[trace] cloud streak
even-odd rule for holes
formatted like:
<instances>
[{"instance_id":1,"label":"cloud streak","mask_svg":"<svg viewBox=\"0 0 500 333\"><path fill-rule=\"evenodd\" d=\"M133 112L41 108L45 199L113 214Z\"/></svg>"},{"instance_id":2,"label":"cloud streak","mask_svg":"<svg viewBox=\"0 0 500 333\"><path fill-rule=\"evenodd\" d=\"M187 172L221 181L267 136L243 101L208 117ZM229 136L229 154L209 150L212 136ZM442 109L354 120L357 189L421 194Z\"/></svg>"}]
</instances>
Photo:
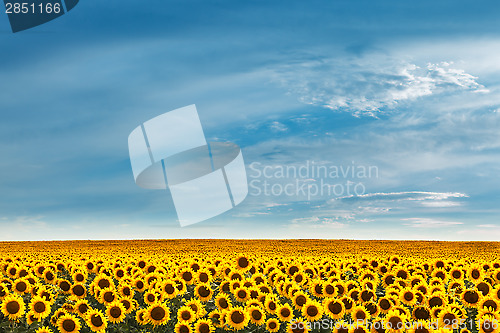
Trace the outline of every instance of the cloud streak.
<instances>
[{"instance_id":1,"label":"cloud streak","mask_svg":"<svg viewBox=\"0 0 500 333\"><path fill-rule=\"evenodd\" d=\"M454 66L452 62L428 63L424 65L418 65L404 60L376 54L370 54L361 58L333 58L314 60L309 60L282 66L276 69L275 74L276 79L303 103L327 108L333 110L350 112L356 116L363 115L375 116L406 101L412 101L420 97L447 92L462 90L477 92L489 92L486 88L478 82L476 77Z\"/></svg>"}]
</instances>

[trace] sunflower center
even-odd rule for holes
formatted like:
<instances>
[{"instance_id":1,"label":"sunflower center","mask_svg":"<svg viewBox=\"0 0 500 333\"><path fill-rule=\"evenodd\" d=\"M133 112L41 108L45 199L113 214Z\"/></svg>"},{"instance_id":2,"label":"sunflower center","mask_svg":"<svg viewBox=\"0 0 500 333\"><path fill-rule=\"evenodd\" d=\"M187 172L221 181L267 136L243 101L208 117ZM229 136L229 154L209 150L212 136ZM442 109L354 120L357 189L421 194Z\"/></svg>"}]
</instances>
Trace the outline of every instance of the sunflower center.
<instances>
[{"instance_id":1,"label":"sunflower center","mask_svg":"<svg viewBox=\"0 0 500 333\"><path fill-rule=\"evenodd\" d=\"M73 289L73 293L77 296L83 296L83 295L85 292L84 287L80 285L75 285Z\"/></svg>"},{"instance_id":2,"label":"sunflower center","mask_svg":"<svg viewBox=\"0 0 500 333\"><path fill-rule=\"evenodd\" d=\"M165 317L166 313L164 309L161 307L156 307L152 309L151 314L151 318L157 321L161 320Z\"/></svg>"},{"instance_id":3,"label":"sunflower center","mask_svg":"<svg viewBox=\"0 0 500 333\"><path fill-rule=\"evenodd\" d=\"M471 274L474 279L478 279L480 276L480 272L476 269L472 271L472 274Z\"/></svg>"},{"instance_id":4,"label":"sunflower center","mask_svg":"<svg viewBox=\"0 0 500 333\"><path fill-rule=\"evenodd\" d=\"M99 328L100 327L103 325L103 321L101 317L97 315L93 314L91 317L91 321L92 325Z\"/></svg>"},{"instance_id":5,"label":"sunflower center","mask_svg":"<svg viewBox=\"0 0 500 333\"><path fill-rule=\"evenodd\" d=\"M429 300L429 304L431 307L440 306L443 304L443 300L442 302L441 298L437 297L433 297Z\"/></svg>"},{"instance_id":6,"label":"sunflower center","mask_svg":"<svg viewBox=\"0 0 500 333\"><path fill-rule=\"evenodd\" d=\"M16 301L11 301L7 303L6 308L8 313L11 314L17 314L20 310L20 304Z\"/></svg>"},{"instance_id":7,"label":"sunflower center","mask_svg":"<svg viewBox=\"0 0 500 333\"><path fill-rule=\"evenodd\" d=\"M285 308L281 310L281 315L284 317L288 317L290 314L290 310L287 308Z\"/></svg>"},{"instance_id":8,"label":"sunflower center","mask_svg":"<svg viewBox=\"0 0 500 333\"><path fill-rule=\"evenodd\" d=\"M210 332L210 328L208 324L204 323L203 322L200 326L199 324L198 331L201 333L208 333Z\"/></svg>"},{"instance_id":9,"label":"sunflower center","mask_svg":"<svg viewBox=\"0 0 500 333\"><path fill-rule=\"evenodd\" d=\"M192 277L192 273L190 272L185 272L182 274L182 278L186 281L191 281Z\"/></svg>"},{"instance_id":10,"label":"sunflower center","mask_svg":"<svg viewBox=\"0 0 500 333\"><path fill-rule=\"evenodd\" d=\"M242 257L238 259L238 266L242 268L246 268L249 264L249 262L247 258L246 257Z\"/></svg>"},{"instance_id":11,"label":"sunflower center","mask_svg":"<svg viewBox=\"0 0 500 333\"><path fill-rule=\"evenodd\" d=\"M262 317L262 313L258 310L253 310L252 313L252 318L257 321L261 319Z\"/></svg>"},{"instance_id":12,"label":"sunflower center","mask_svg":"<svg viewBox=\"0 0 500 333\"><path fill-rule=\"evenodd\" d=\"M36 313L42 313L46 310L46 306L44 302L41 302L39 301L34 304L34 309Z\"/></svg>"},{"instance_id":13,"label":"sunflower center","mask_svg":"<svg viewBox=\"0 0 500 333\"><path fill-rule=\"evenodd\" d=\"M380 304L380 307L384 310L386 310L390 308L391 307L391 303L386 299L382 299L379 304Z\"/></svg>"},{"instance_id":14,"label":"sunflower center","mask_svg":"<svg viewBox=\"0 0 500 333\"><path fill-rule=\"evenodd\" d=\"M273 321L268 323L270 324L268 325L270 329L275 329L277 326L276 322Z\"/></svg>"},{"instance_id":15,"label":"sunflower center","mask_svg":"<svg viewBox=\"0 0 500 333\"><path fill-rule=\"evenodd\" d=\"M16 289L20 292L24 292L27 288L26 282L22 281L20 282L16 285Z\"/></svg>"},{"instance_id":16,"label":"sunflower center","mask_svg":"<svg viewBox=\"0 0 500 333\"><path fill-rule=\"evenodd\" d=\"M111 292L106 292L104 295L104 299L108 302L112 302L115 298L114 294Z\"/></svg>"},{"instance_id":17,"label":"sunflower center","mask_svg":"<svg viewBox=\"0 0 500 333\"><path fill-rule=\"evenodd\" d=\"M200 296L204 297L208 297L210 294L210 290L204 286L202 286L199 288L199 292Z\"/></svg>"},{"instance_id":18,"label":"sunflower center","mask_svg":"<svg viewBox=\"0 0 500 333\"><path fill-rule=\"evenodd\" d=\"M102 289L108 288L110 285L109 281L106 279L102 279L98 282L98 286Z\"/></svg>"},{"instance_id":19,"label":"sunflower center","mask_svg":"<svg viewBox=\"0 0 500 333\"><path fill-rule=\"evenodd\" d=\"M172 284L167 284L164 289L166 293L170 295L174 293L175 291L175 289Z\"/></svg>"},{"instance_id":20,"label":"sunflower center","mask_svg":"<svg viewBox=\"0 0 500 333\"><path fill-rule=\"evenodd\" d=\"M355 315L356 319L360 320L359 319L365 320L364 319L366 318L366 314L362 311L357 311Z\"/></svg>"},{"instance_id":21,"label":"sunflower center","mask_svg":"<svg viewBox=\"0 0 500 333\"><path fill-rule=\"evenodd\" d=\"M239 324L243 322L244 320L244 316L240 311L236 311L231 314L231 319L235 324Z\"/></svg>"},{"instance_id":22,"label":"sunflower center","mask_svg":"<svg viewBox=\"0 0 500 333\"><path fill-rule=\"evenodd\" d=\"M296 298L296 303L298 306L302 306L306 303L306 299L307 300L305 296L301 295Z\"/></svg>"},{"instance_id":23,"label":"sunflower center","mask_svg":"<svg viewBox=\"0 0 500 333\"><path fill-rule=\"evenodd\" d=\"M316 306L309 306L307 309L307 314L312 317L316 316L318 313L318 308L317 310Z\"/></svg>"},{"instance_id":24,"label":"sunflower center","mask_svg":"<svg viewBox=\"0 0 500 333\"><path fill-rule=\"evenodd\" d=\"M474 291L467 291L464 296L464 299L469 303L474 304L478 302L479 300L479 295Z\"/></svg>"},{"instance_id":25,"label":"sunflower center","mask_svg":"<svg viewBox=\"0 0 500 333\"><path fill-rule=\"evenodd\" d=\"M62 327L63 327L65 331L70 332L74 331L76 329L76 325L74 321L75 320L69 319L65 319L64 321L63 319Z\"/></svg>"},{"instance_id":26,"label":"sunflower center","mask_svg":"<svg viewBox=\"0 0 500 333\"><path fill-rule=\"evenodd\" d=\"M190 331L189 327L185 325L182 325L179 330L180 333L189 333Z\"/></svg>"},{"instance_id":27,"label":"sunflower center","mask_svg":"<svg viewBox=\"0 0 500 333\"><path fill-rule=\"evenodd\" d=\"M148 294L147 298L149 302L154 302L156 298L155 295L152 294Z\"/></svg>"},{"instance_id":28,"label":"sunflower center","mask_svg":"<svg viewBox=\"0 0 500 333\"><path fill-rule=\"evenodd\" d=\"M394 316L389 319L388 323L391 329L401 329L403 325L401 318Z\"/></svg>"},{"instance_id":29,"label":"sunflower center","mask_svg":"<svg viewBox=\"0 0 500 333\"><path fill-rule=\"evenodd\" d=\"M365 329L364 331L363 327L358 327L352 332L357 333L365 333Z\"/></svg>"},{"instance_id":30,"label":"sunflower center","mask_svg":"<svg viewBox=\"0 0 500 333\"><path fill-rule=\"evenodd\" d=\"M328 304L328 307L329 311L336 315L340 313L341 313L342 309L342 305L337 302L332 302Z\"/></svg>"},{"instance_id":31,"label":"sunflower center","mask_svg":"<svg viewBox=\"0 0 500 333\"><path fill-rule=\"evenodd\" d=\"M78 308L79 312L83 314L86 313L87 309L88 311L88 306L84 303L82 304L80 304Z\"/></svg>"},{"instance_id":32,"label":"sunflower center","mask_svg":"<svg viewBox=\"0 0 500 333\"><path fill-rule=\"evenodd\" d=\"M188 311L183 311L181 314L182 319L186 321L190 319L191 317L191 313Z\"/></svg>"},{"instance_id":33,"label":"sunflower center","mask_svg":"<svg viewBox=\"0 0 500 333\"><path fill-rule=\"evenodd\" d=\"M122 310L118 307L115 306L110 309L110 315L114 318L119 318L121 315L122 314Z\"/></svg>"},{"instance_id":34,"label":"sunflower center","mask_svg":"<svg viewBox=\"0 0 500 333\"><path fill-rule=\"evenodd\" d=\"M430 315L429 311L427 309L420 307L415 310L415 315L416 319L425 319L423 320L429 319Z\"/></svg>"},{"instance_id":35,"label":"sunflower center","mask_svg":"<svg viewBox=\"0 0 500 333\"><path fill-rule=\"evenodd\" d=\"M483 306L484 308L489 307L490 307L495 311L497 310L497 306L498 307L496 302L492 300L486 300L488 301L484 302Z\"/></svg>"},{"instance_id":36,"label":"sunflower center","mask_svg":"<svg viewBox=\"0 0 500 333\"><path fill-rule=\"evenodd\" d=\"M496 326L495 323L492 322L488 320L485 320L482 324L482 328L483 332L488 333L490 333L494 331Z\"/></svg>"},{"instance_id":37,"label":"sunflower center","mask_svg":"<svg viewBox=\"0 0 500 333\"><path fill-rule=\"evenodd\" d=\"M226 309L228 307L228 303L226 299L223 298L219 300L219 306L224 309Z\"/></svg>"}]
</instances>

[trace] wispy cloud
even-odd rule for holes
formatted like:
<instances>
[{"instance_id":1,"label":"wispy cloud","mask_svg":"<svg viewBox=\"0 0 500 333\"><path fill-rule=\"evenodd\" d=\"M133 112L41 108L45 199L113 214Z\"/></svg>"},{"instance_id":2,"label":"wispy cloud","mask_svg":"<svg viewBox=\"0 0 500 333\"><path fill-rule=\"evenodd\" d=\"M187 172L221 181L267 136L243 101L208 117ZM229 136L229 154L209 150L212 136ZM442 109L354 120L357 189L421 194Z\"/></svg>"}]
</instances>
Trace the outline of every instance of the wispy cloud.
<instances>
[{"instance_id":1,"label":"wispy cloud","mask_svg":"<svg viewBox=\"0 0 500 333\"><path fill-rule=\"evenodd\" d=\"M375 115L387 109L393 108L401 102L414 100L420 97L458 90L468 90L474 92L488 92L486 88L478 82L476 77L455 66L452 62L429 63L421 65L414 64L405 60L377 54L370 54L360 58L325 58L317 60L307 60L276 68L275 78L303 103L321 106L333 110L342 110L358 115L364 114Z\"/></svg>"},{"instance_id":2,"label":"wispy cloud","mask_svg":"<svg viewBox=\"0 0 500 333\"><path fill-rule=\"evenodd\" d=\"M392 192L370 193L358 195L353 195L336 198L331 200L348 200L359 201L361 200L378 201L439 201L456 198L465 198L469 196L463 193L453 192L435 192L413 191L404 191L402 192ZM425 205L429 203L421 203Z\"/></svg>"},{"instance_id":3,"label":"wispy cloud","mask_svg":"<svg viewBox=\"0 0 500 333\"><path fill-rule=\"evenodd\" d=\"M405 225L416 228L436 228L460 225L464 224L463 222L447 221L441 220L437 220L430 218L407 218L403 219L400 220L404 221L407 221L407 223L402 223Z\"/></svg>"}]
</instances>

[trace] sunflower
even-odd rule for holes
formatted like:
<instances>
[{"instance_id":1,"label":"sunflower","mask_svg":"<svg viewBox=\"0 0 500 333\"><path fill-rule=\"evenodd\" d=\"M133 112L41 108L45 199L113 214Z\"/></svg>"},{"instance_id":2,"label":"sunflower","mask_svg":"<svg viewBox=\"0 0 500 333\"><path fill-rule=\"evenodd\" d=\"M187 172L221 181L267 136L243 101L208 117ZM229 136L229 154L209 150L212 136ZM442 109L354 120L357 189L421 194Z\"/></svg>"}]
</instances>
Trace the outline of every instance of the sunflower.
<instances>
[{"instance_id":1,"label":"sunflower","mask_svg":"<svg viewBox=\"0 0 500 333\"><path fill-rule=\"evenodd\" d=\"M392 273L389 272L384 274L381 281L382 281L382 285L385 287L387 287L391 285L395 282L396 276Z\"/></svg>"},{"instance_id":2,"label":"sunflower","mask_svg":"<svg viewBox=\"0 0 500 333\"><path fill-rule=\"evenodd\" d=\"M86 294L86 288L84 284L82 283L74 283L70 288L69 293L73 296L75 296L79 298L85 298Z\"/></svg>"},{"instance_id":3,"label":"sunflower","mask_svg":"<svg viewBox=\"0 0 500 333\"><path fill-rule=\"evenodd\" d=\"M286 322L290 321L293 316L293 311L291 307L288 303L284 303L286 304L279 306L277 310L276 309L276 313L278 317L281 321Z\"/></svg>"},{"instance_id":4,"label":"sunflower","mask_svg":"<svg viewBox=\"0 0 500 333\"><path fill-rule=\"evenodd\" d=\"M138 323L141 325L146 325L149 323L149 319L147 315L147 309L141 309L137 311L136 312L135 318L137 322Z\"/></svg>"},{"instance_id":5,"label":"sunflower","mask_svg":"<svg viewBox=\"0 0 500 333\"><path fill-rule=\"evenodd\" d=\"M72 274L72 278L75 283L85 283L87 279L88 275L86 272L80 271L76 271Z\"/></svg>"},{"instance_id":6,"label":"sunflower","mask_svg":"<svg viewBox=\"0 0 500 333\"><path fill-rule=\"evenodd\" d=\"M198 319L199 318L203 317L206 313L206 312L203 306L199 300L195 299L191 299L191 300L185 303L185 305L190 307L195 313L195 315Z\"/></svg>"},{"instance_id":7,"label":"sunflower","mask_svg":"<svg viewBox=\"0 0 500 333\"><path fill-rule=\"evenodd\" d=\"M365 325L360 323L361 324L354 323L356 324L351 325L348 332L351 333L369 333L370 331Z\"/></svg>"},{"instance_id":8,"label":"sunflower","mask_svg":"<svg viewBox=\"0 0 500 333\"><path fill-rule=\"evenodd\" d=\"M261 307L257 306L250 306L246 309L250 318L250 321L256 325L263 325L266 321L266 316L265 312Z\"/></svg>"},{"instance_id":9,"label":"sunflower","mask_svg":"<svg viewBox=\"0 0 500 333\"><path fill-rule=\"evenodd\" d=\"M9 293L9 289L5 283L1 282L0 283L0 301L4 299Z\"/></svg>"},{"instance_id":10,"label":"sunflower","mask_svg":"<svg viewBox=\"0 0 500 333\"><path fill-rule=\"evenodd\" d=\"M482 280L485 274L484 270L481 266L477 264L472 264L467 271L467 277L471 282L476 283Z\"/></svg>"},{"instance_id":11,"label":"sunflower","mask_svg":"<svg viewBox=\"0 0 500 333\"><path fill-rule=\"evenodd\" d=\"M85 321L89 327L93 332L100 332L104 331L107 327L108 323L106 316L99 310L93 309L89 309L85 314Z\"/></svg>"},{"instance_id":12,"label":"sunflower","mask_svg":"<svg viewBox=\"0 0 500 333\"><path fill-rule=\"evenodd\" d=\"M498 320L498 319L493 316L489 315L488 315L481 317L481 320L477 322L480 324L479 331L481 333L499 333L500 331L500 326Z\"/></svg>"},{"instance_id":13,"label":"sunflower","mask_svg":"<svg viewBox=\"0 0 500 333\"><path fill-rule=\"evenodd\" d=\"M118 287L117 288L119 294L123 297L131 297L131 299L134 295L134 291L131 286L127 283L120 283ZM171 287L174 289L175 289L175 287ZM164 289L161 290L164 291Z\"/></svg>"},{"instance_id":14,"label":"sunflower","mask_svg":"<svg viewBox=\"0 0 500 333\"><path fill-rule=\"evenodd\" d=\"M224 325L224 314L222 311L218 310L214 310L209 313L209 318L214 326L217 328L222 328Z\"/></svg>"},{"instance_id":15,"label":"sunflower","mask_svg":"<svg viewBox=\"0 0 500 333\"><path fill-rule=\"evenodd\" d=\"M211 299L213 294L213 292L211 288L210 289L210 284L206 283L202 283L204 284L198 284L195 288L194 292L195 296L199 298L200 300L205 302Z\"/></svg>"},{"instance_id":16,"label":"sunflower","mask_svg":"<svg viewBox=\"0 0 500 333\"><path fill-rule=\"evenodd\" d=\"M196 320L196 313L191 307L184 305L177 311L177 317L178 321L181 321L190 323Z\"/></svg>"},{"instance_id":17,"label":"sunflower","mask_svg":"<svg viewBox=\"0 0 500 333\"><path fill-rule=\"evenodd\" d=\"M362 322L366 322L369 318L370 316L368 312L364 306L354 306L350 312L351 317L354 323L355 322L362 321Z\"/></svg>"},{"instance_id":18,"label":"sunflower","mask_svg":"<svg viewBox=\"0 0 500 333\"><path fill-rule=\"evenodd\" d=\"M343 302L338 299L337 299L328 298L323 301L323 307L325 314L327 314L330 318L335 320L343 317L345 313L345 307Z\"/></svg>"},{"instance_id":19,"label":"sunflower","mask_svg":"<svg viewBox=\"0 0 500 333\"><path fill-rule=\"evenodd\" d=\"M51 310L51 306L50 302L39 296L36 296L31 299L29 306L30 311L35 318L39 320L42 319L46 318L50 314Z\"/></svg>"},{"instance_id":20,"label":"sunflower","mask_svg":"<svg viewBox=\"0 0 500 333\"><path fill-rule=\"evenodd\" d=\"M125 313L128 314L134 311L137 305L137 301L134 299L130 297L122 297L124 298L120 298L119 301L123 306L125 309Z\"/></svg>"},{"instance_id":21,"label":"sunflower","mask_svg":"<svg viewBox=\"0 0 500 333\"><path fill-rule=\"evenodd\" d=\"M477 291L478 290L473 289L469 289L464 291L461 296L462 301L464 305L470 307L474 307L478 304L479 304L482 298L482 294Z\"/></svg>"},{"instance_id":22,"label":"sunflower","mask_svg":"<svg viewBox=\"0 0 500 333\"><path fill-rule=\"evenodd\" d=\"M174 332L177 333L192 333L193 331L193 329L190 323L180 321L179 323L178 321L174 327Z\"/></svg>"},{"instance_id":23,"label":"sunflower","mask_svg":"<svg viewBox=\"0 0 500 333\"><path fill-rule=\"evenodd\" d=\"M213 333L215 332L215 328L211 321L206 319L199 319L195 324L195 333Z\"/></svg>"},{"instance_id":24,"label":"sunflower","mask_svg":"<svg viewBox=\"0 0 500 333\"><path fill-rule=\"evenodd\" d=\"M115 323L122 323L125 318L126 312L125 308L122 304L122 303L118 301L113 301L115 302L110 303L106 306L106 310L105 312L110 322Z\"/></svg>"},{"instance_id":25,"label":"sunflower","mask_svg":"<svg viewBox=\"0 0 500 333\"><path fill-rule=\"evenodd\" d=\"M444 305L445 305L446 301L445 302L446 297L444 294L440 293L438 293L431 295L427 300L428 305L432 308L435 307L440 307Z\"/></svg>"},{"instance_id":26,"label":"sunflower","mask_svg":"<svg viewBox=\"0 0 500 333\"><path fill-rule=\"evenodd\" d=\"M391 299L387 297L380 297L378 300L378 307L383 314L388 313L391 308L394 304L395 303L391 302Z\"/></svg>"},{"instance_id":27,"label":"sunflower","mask_svg":"<svg viewBox=\"0 0 500 333\"><path fill-rule=\"evenodd\" d=\"M348 333L350 329L351 325L351 324L345 321L342 320L340 321L335 322L335 324L333 328L332 333Z\"/></svg>"},{"instance_id":28,"label":"sunflower","mask_svg":"<svg viewBox=\"0 0 500 333\"><path fill-rule=\"evenodd\" d=\"M25 304L23 300L20 296L14 295L7 295L3 300L1 306L1 310L2 314L10 320L16 321L24 316L25 310Z\"/></svg>"},{"instance_id":29,"label":"sunflower","mask_svg":"<svg viewBox=\"0 0 500 333\"><path fill-rule=\"evenodd\" d=\"M324 297L323 290L323 282L320 280L313 280L309 285L309 289L312 295L313 295L318 298L322 298Z\"/></svg>"},{"instance_id":30,"label":"sunflower","mask_svg":"<svg viewBox=\"0 0 500 333\"><path fill-rule=\"evenodd\" d=\"M150 305L155 303L159 301L160 299L160 295L153 291L148 291L144 293L143 299L145 304Z\"/></svg>"},{"instance_id":31,"label":"sunflower","mask_svg":"<svg viewBox=\"0 0 500 333\"><path fill-rule=\"evenodd\" d=\"M291 321L287 326L287 333L308 333L309 331L308 326L309 326L307 322L302 318L298 318Z\"/></svg>"},{"instance_id":32,"label":"sunflower","mask_svg":"<svg viewBox=\"0 0 500 333\"><path fill-rule=\"evenodd\" d=\"M12 285L12 291L21 296L31 291L31 286L29 282L26 278L20 278L16 280L15 280L13 284Z\"/></svg>"},{"instance_id":33,"label":"sunflower","mask_svg":"<svg viewBox=\"0 0 500 333\"><path fill-rule=\"evenodd\" d=\"M170 319L170 312L168 307L162 303L157 303L149 306L147 309L146 315L149 320L149 322L153 324L155 326L161 325L165 325Z\"/></svg>"},{"instance_id":34,"label":"sunflower","mask_svg":"<svg viewBox=\"0 0 500 333\"><path fill-rule=\"evenodd\" d=\"M225 310L232 306L230 298L225 294L224 293L220 293L215 299L215 304L219 309L224 310Z\"/></svg>"},{"instance_id":35,"label":"sunflower","mask_svg":"<svg viewBox=\"0 0 500 333\"><path fill-rule=\"evenodd\" d=\"M266 311L270 313L271 314L275 314L279 306L279 304L277 300L271 295L267 295L264 303Z\"/></svg>"},{"instance_id":36,"label":"sunflower","mask_svg":"<svg viewBox=\"0 0 500 333\"><path fill-rule=\"evenodd\" d=\"M225 317L227 321L227 324L232 328L236 330L239 330L245 327L248 323L250 319L249 315L248 314L243 308L239 307L234 307L230 309L227 312Z\"/></svg>"},{"instance_id":37,"label":"sunflower","mask_svg":"<svg viewBox=\"0 0 500 333\"><path fill-rule=\"evenodd\" d=\"M292 302L295 308L298 310L302 309L302 308L306 303L309 299L308 295L304 292L302 291L298 291L293 295L292 300Z\"/></svg>"},{"instance_id":38,"label":"sunflower","mask_svg":"<svg viewBox=\"0 0 500 333\"><path fill-rule=\"evenodd\" d=\"M280 328L280 323L277 319L273 318L269 318L266 322L266 331L271 332L278 332Z\"/></svg>"},{"instance_id":39,"label":"sunflower","mask_svg":"<svg viewBox=\"0 0 500 333\"><path fill-rule=\"evenodd\" d=\"M39 328L34 332L37 333L55 333L49 328L50 327L44 326Z\"/></svg>"},{"instance_id":40,"label":"sunflower","mask_svg":"<svg viewBox=\"0 0 500 333\"><path fill-rule=\"evenodd\" d=\"M440 326L446 329L457 329L460 323L461 315L461 313L456 309L454 309L450 306L446 306L440 311L437 319L438 319Z\"/></svg>"},{"instance_id":41,"label":"sunflower","mask_svg":"<svg viewBox=\"0 0 500 333\"><path fill-rule=\"evenodd\" d=\"M87 300L85 299L81 299L76 302L74 307L76 313L83 317L85 316L90 307Z\"/></svg>"},{"instance_id":42,"label":"sunflower","mask_svg":"<svg viewBox=\"0 0 500 333\"><path fill-rule=\"evenodd\" d=\"M424 305L418 305L414 307L412 311L412 318L416 320L430 320L431 318L431 313L430 308Z\"/></svg>"},{"instance_id":43,"label":"sunflower","mask_svg":"<svg viewBox=\"0 0 500 333\"><path fill-rule=\"evenodd\" d=\"M360 295L361 301L364 302L368 302L376 299L376 295L375 295L374 291L370 290L363 290Z\"/></svg>"},{"instance_id":44,"label":"sunflower","mask_svg":"<svg viewBox=\"0 0 500 333\"><path fill-rule=\"evenodd\" d=\"M399 298L402 303L408 306L414 306L417 301L415 293L412 289L408 288L404 288L400 293Z\"/></svg>"},{"instance_id":45,"label":"sunflower","mask_svg":"<svg viewBox=\"0 0 500 333\"><path fill-rule=\"evenodd\" d=\"M310 321L315 321L319 320L322 316L324 310L321 304L316 301L310 300L301 308L301 313L303 317Z\"/></svg>"},{"instance_id":46,"label":"sunflower","mask_svg":"<svg viewBox=\"0 0 500 333\"><path fill-rule=\"evenodd\" d=\"M407 320L407 316L396 310L393 310L389 311L384 319L384 322L386 327L389 332L403 332L405 329L405 325Z\"/></svg>"},{"instance_id":47,"label":"sunflower","mask_svg":"<svg viewBox=\"0 0 500 333\"><path fill-rule=\"evenodd\" d=\"M57 323L58 328L61 333L73 333L80 332L81 325L80 322L76 316L71 314L65 314L58 318Z\"/></svg>"},{"instance_id":48,"label":"sunflower","mask_svg":"<svg viewBox=\"0 0 500 333\"><path fill-rule=\"evenodd\" d=\"M245 271L249 269L250 265L250 259L243 255L239 255L241 256L236 257L236 269L239 271Z\"/></svg>"}]
</instances>

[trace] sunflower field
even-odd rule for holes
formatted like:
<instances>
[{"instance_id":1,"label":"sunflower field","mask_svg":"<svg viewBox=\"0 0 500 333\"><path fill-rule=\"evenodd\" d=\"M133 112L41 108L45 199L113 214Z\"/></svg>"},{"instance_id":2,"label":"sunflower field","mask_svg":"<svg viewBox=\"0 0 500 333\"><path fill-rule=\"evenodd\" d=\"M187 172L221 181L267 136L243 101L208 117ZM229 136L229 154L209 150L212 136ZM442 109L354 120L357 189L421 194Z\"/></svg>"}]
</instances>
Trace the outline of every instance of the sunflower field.
<instances>
[{"instance_id":1,"label":"sunflower field","mask_svg":"<svg viewBox=\"0 0 500 333\"><path fill-rule=\"evenodd\" d=\"M179 333L242 332L427 333L500 333L500 244L493 242L442 242L315 240L146 240L132 241L0 242L0 332L72 333L77 332L175 332Z\"/></svg>"}]
</instances>

